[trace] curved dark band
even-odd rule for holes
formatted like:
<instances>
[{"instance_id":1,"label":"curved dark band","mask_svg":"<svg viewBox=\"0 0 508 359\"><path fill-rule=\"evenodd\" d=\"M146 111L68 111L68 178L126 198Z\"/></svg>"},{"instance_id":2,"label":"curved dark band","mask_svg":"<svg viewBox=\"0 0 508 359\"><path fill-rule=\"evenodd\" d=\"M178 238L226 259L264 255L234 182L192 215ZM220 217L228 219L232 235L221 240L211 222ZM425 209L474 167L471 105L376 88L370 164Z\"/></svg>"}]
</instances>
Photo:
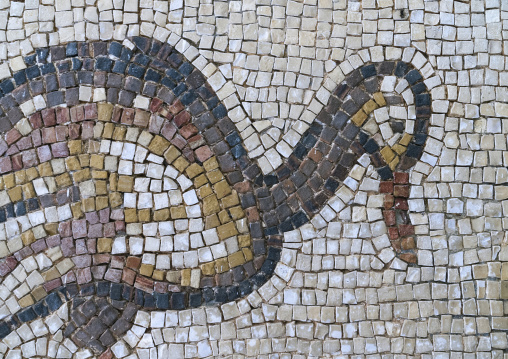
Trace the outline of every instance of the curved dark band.
<instances>
[{"instance_id":1,"label":"curved dark band","mask_svg":"<svg viewBox=\"0 0 508 359\"><path fill-rule=\"evenodd\" d=\"M265 235L271 235L285 232L299 227L320 211L327 201L346 178L359 157L366 153L370 156L372 165L376 168L382 180L393 178L393 171L381 156L379 143L349 119L367 103L373 100L373 94L379 92L380 82L378 75L385 76L393 75L407 80L415 99L416 116L413 136L397 168L403 171L411 168L422 155L429 125L431 97L420 73L411 65L404 62L383 62L375 64L369 64L353 71L335 90L325 107L321 110L316 119L304 134L286 163L277 170L275 175L253 176L247 173L256 185L258 198L270 193L274 201L266 205L262 202L263 219L266 226ZM390 101L397 103L396 98ZM312 156L308 155L313 150Z\"/></svg>"},{"instance_id":2,"label":"curved dark band","mask_svg":"<svg viewBox=\"0 0 508 359\"><path fill-rule=\"evenodd\" d=\"M415 97L417 118L413 139L400 166L409 167L421 156L430 118L430 96L419 72L404 62L386 62L364 66L352 72L331 96L329 101L306 132L285 164L273 174L262 175L258 166L249 159L235 125L227 116L227 111L206 83L204 76L169 45L145 38L137 37L132 39L138 50L132 51L115 42L77 43L46 49L37 50L37 54L24 59L28 67L0 84L3 94L0 104L3 111L0 126L2 132L7 131L24 116L17 106L31 98L43 94L49 107L79 104L79 85L92 85L107 88L107 102L130 107L137 93L169 103L175 98L179 98L193 116L192 121L218 158L219 164L229 183L238 190L243 210L257 211L262 220L254 220L249 224L255 258L249 268L242 268L242 274L237 276L229 273L203 278L200 289L187 292L161 293L149 293L122 283L97 282L83 285L69 284L57 289L45 299L0 324L0 339L21 323L43 316L56 309L63 300L81 296L108 296L114 301L130 301L147 309L182 309L199 306L205 303L224 303L247 295L264 284L272 275L279 260L283 233L301 226L320 210L347 176L356 160L365 152L369 154L382 179L391 178L391 171L379 154L379 146L348 119L368 101L379 88L379 75L393 75L407 80ZM198 98L205 103L206 109L194 104ZM319 153L322 159L308 155L310 151Z\"/></svg>"}]
</instances>

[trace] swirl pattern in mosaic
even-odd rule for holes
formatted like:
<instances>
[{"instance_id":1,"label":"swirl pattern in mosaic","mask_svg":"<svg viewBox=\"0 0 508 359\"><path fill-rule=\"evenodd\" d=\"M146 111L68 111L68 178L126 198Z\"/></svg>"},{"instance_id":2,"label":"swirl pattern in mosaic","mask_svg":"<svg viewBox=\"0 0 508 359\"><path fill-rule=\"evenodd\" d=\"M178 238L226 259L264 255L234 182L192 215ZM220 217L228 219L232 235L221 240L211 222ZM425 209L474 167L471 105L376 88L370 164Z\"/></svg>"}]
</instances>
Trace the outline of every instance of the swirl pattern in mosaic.
<instances>
[{"instance_id":1,"label":"swirl pattern in mosaic","mask_svg":"<svg viewBox=\"0 0 508 359\"><path fill-rule=\"evenodd\" d=\"M140 37L131 39L136 47L131 49L114 42L73 43L40 50L24 59L27 67L2 83L0 130L4 133L0 146L0 277L1 339L25 323L33 323L69 306L69 321L53 320L54 332L63 327L63 334L78 347L86 347L99 355L130 330L137 310L180 310L224 303L244 297L270 279L281 256L282 234L301 227L319 213L326 217L327 208L344 209L352 194L339 185L358 186L366 168L356 164L370 161L382 180L379 191L384 211L367 237L378 238L363 252L377 255L378 261L373 267L380 270L394 260L402 267L416 263L414 229L408 217L409 171L422 154L429 126L431 99L420 72L405 62L384 62L364 65L347 76L294 148L293 154L272 173L263 175L257 163L248 156L240 133L203 75L170 45ZM395 252L382 249L392 246ZM380 236L388 229L389 236Z\"/></svg>"}]
</instances>

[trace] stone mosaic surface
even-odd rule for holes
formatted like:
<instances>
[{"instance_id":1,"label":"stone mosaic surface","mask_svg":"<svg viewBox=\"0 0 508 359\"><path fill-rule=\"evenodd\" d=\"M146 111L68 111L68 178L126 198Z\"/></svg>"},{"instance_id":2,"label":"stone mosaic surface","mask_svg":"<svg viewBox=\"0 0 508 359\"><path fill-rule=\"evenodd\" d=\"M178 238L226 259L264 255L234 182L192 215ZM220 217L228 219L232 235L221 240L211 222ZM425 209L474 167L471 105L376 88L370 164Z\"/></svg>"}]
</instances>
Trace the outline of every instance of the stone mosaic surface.
<instances>
[{"instance_id":1,"label":"stone mosaic surface","mask_svg":"<svg viewBox=\"0 0 508 359\"><path fill-rule=\"evenodd\" d=\"M508 194L507 132L508 106L508 3L502 0L440 1L398 0L211 1L207 0L28 0L23 2L0 0L0 356L4 358L98 358L102 359L227 358L299 359L304 358L505 358L508 354L508 244L506 215Z\"/></svg>"}]
</instances>

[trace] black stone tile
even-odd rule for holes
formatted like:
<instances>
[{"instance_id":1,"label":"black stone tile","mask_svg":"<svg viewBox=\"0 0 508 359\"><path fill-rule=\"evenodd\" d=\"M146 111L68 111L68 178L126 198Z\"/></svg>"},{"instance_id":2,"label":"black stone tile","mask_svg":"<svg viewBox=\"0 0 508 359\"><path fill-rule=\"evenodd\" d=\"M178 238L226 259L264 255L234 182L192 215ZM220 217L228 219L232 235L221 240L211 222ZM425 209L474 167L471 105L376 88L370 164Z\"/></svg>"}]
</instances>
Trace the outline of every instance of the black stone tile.
<instances>
[{"instance_id":1,"label":"black stone tile","mask_svg":"<svg viewBox=\"0 0 508 359\"><path fill-rule=\"evenodd\" d=\"M2 81L0 84L0 88L3 94L7 94L11 93L14 89L14 84L11 79L9 79Z\"/></svg>"},{"instance_id":2,"label":"black stone tile","mask_svg":"<svg viewBox=\"0 0 508 359\"><path fill-rule=\"evenodd\" d=\"M356 88L351 91L351 96L354 101L357 105L361 107L362 106L368 101L370 100L370 96L365 92L359 88Z\"/></svg>"},{"instance_id":3,"label":"black stone tile","mask_svg":"<svg viewBox=\"0 0 508 359\"><path fill-rule=\"evenodd\" d=\"M362 81L363 78L359 70L357 69L347 76L345 82L346 80L347 85L352 88L356 88L358 84Z\"/></svg>"},{"instance_id":4,"label":"black stone tile","mask_svg":"<svg viewBox=\"0 0 508 359\"><path fill-rule=\"evenodd\" d=\"M50 92L59 90L58 78L57 78L56 74L49 74L44 77L44 79L46 87L46 92Z\"/></svg>"},{"instance_id":5,"label":"black stone tile","mask_svg":"<svg viewBox=\"0 0 508 359\"><path fill-rule=\"evenodd\" d=\"M54 107L58 105L63 104L65 103L64 92L60 91L53 91L55 92L48 93L47 96L47 102L49 107Z\"/></svg>"},{"instance_id":6,"label":"black stone tile","mask_svg":"<svg viewBox=\"0 0 508 359\"><path fill-rule=\"evenodd\" d=\"M419 106L421 107L416 107L416 117L419 118L427 119L430 118L431 111L430 110L430 106Z\"/></svg>"},{"instance_id":7,"label":"black stone tile","mask_svg":"<svg viewBox=\"0 0 508 359\"><path fill-rule=\"evenodd\" d=\"M214 300L215 302L219 303L223 303L227 301L228 299L227 289L224 287L217 287L216 289L215 287Z\"/></svg>"},{"instance_id":8,"label":"black stone tile","mask_svg":"<svg viewBox=\"0 0 508 359\"><path fill-rule=\"evenodd\" d=\"M75 71L80 70L82 67L83 62L80 59L76 58L72 58L72 70Z\"/></svg>"},{"instance_id":9,"label":"black stone tile","mask_svg":"<svg viewBox=\"0 0 508 359\"><path fill-rule=\"evenodd\" d=\"M365 144L369 138L369 135L366 133L360 130L358 138L359 142L361 145L365 145Z\"/></svg>"},{"instance_id":10,"label":"black stone tile","mask_svg":"<svg viewBox=\"0 0 508 359\"><path fill-rule=\"evenodd\" d=\"M100 337L99 339L103 346L107 348L108 347L109 347L116 342L116 340L113 336L111 332L112 331L106 330Z\"/></svg>"},{"instance_id":11,"label":"black stone tile","mask_svg":"<svg viewBox=\"0 0 508 359\"><path fill-rule=\"evenodd\" d=\"M166 75L174 81L178 83L179 82L183 80L185 78L179 72L172 68L166 71Z\"/></svg>"},{"instance_id":12,"label":"black stone tile","mask_svg":"<svg viewBox=\"0 0 508 359\"><path fill-rule=\"evenodd\" d=\"M37 315L32 308L27 308L29 309L26 309L17 314L18 319L23 323L28 322L36 318L37 316Z\"/></svg>"},{"instance_id":13,"label":"black stone tile","mask_svg":"<svg viewBox=\"0 0 508 359\"><path fill-rule=\"evenodd\" d=\"M236 159L247 154L246 150L245 150L241 144L239 144L231 148L231 152L234 158Z\"/></svg>"},{"instance_id":14,"label":"black stone tile","mask_svg":"<svg viewBox=\"0 0 508 359\"><path fill-rule=\"evenodd\" d=\"M228 135L232 132L237 130L235 125L229 118L225 117L217 121L217 125L222 133L227 136Z\"/></svg>"},{"instance_id":15,"label":"black stone tile","mask_svg":"<svg viewBox=\"0 0 508 359\"><path fill-rule=\"evenodd\" d=\"M340 184L340 183L331 178L328 178L325 183L323 187L331 193L335 193L336 190Z\"/></svg>"},{"instance_id":16,"label":"black stone tile","mask_svg":"<svg viewBox=\"0 0 508 359\"><path fill-rule=\"evenodd\" d=\"M227 110L224 105L220 104L211 111L216 119L221 119L227 116Z\"/></svg>"},{"instance_id":17,"label":"black stone tile","mask_svg":"<svg viewBox=\"0 0 508 359\"><path fill-rule=\"evenodd\" d=\"M132 38L132 40L134 44L139 50L143 52L147 52L149 50L151 43L150 39L144 37L136 36Z\"/></svg>"},{"instance_id":18,"label":"black stone tile","mask_svg":"<svg viewBox=\"0 0 508 359\"><path fill-rule=\"evenodd\" d=\"M173 67L178 67L182 64L183 60L183 56L182 55L178 53L173 51L168 57L167 60Z\"/></svg>"},{"instance_id":19,"label":"black stone tile","mask_svg":"<svg viewBox=\"0 0 508 359\"><path fill-rule=\"evenodd\" d=\"M120 75L113 73L109 73L107 77L107 81L106 86L108 87L121 88L122 86L123 77Z\"/></svg>"},{"instance_id":20,"label":"black stone tile","mask_svg":"<svg viewBox=\"0 0 508 359\"><path fill-rule=\"evenodd\" d=\"M169 309L169 294L167 293L154 293L156 304L157 309L165 310Z\"/></svg>"},{"instance_id":21,"label":"black stone tile","mask_svg":"<svg viewBox=\"0 0 508 359\"><path fill-rule=\"evenodd\" d=\"M144 54L139 53L135 55L134 60L135 63L141 65L141 66L146 67L150 61L150 57Z\"/></svg>"},{"instance_id":22,"label":"black stone tile","mask_svg":"<svg viewBox=\"0 0 508 359\"><path fill-rule=\"evenodd\" d=\"M17 86L24 84L27 82L27 78L25 70L21 70L17 72L13 75L14 82L15 81Z\"/></svg>"},{"instance_id":23,"label":"black stone tile","mask_svg":"<svg viewBox=\"0 0 508 359\"><path fill-rule=\"evenodd\" d=\"M25 70L27 78L31 80L35 78L40 76L41 74L39 67L37 65L29 67Z\"/></svg>"},{"instance_id":24,"label":"black stone tile","mask_svg":"<svg viewBox=\"0 0 508 359\"><path fill-rule=\"evenodd\" d=\"M408 70L408 67L406 63L401 61L399 61L396 66L394 74L399 78L404 77Z\"/></svg>"},{"instance_id":25,"label":"black stone tile","mask_svg":"<svg viewBox=\"0 0 508 359\"><path fill-rule=\"evenodd\" d=\"M76 56L78 55L78 47L76 42L72 42L72 43L67 44L66 49L66 55L67 57Z\"/></svg>"},{"instance_id":26,"label":"black stone tile","mask_svg":"<svg viewBox=\"0 0 508 359\"><path fill-rule=\"evenodd\" d=\"M17 108L11 108L7 113L7 117L11 124L14 125L20 120L23 118L23 115L21 111Z\"/></svg>"},{"instance_id":27,"label":"black stone tile","mask_svg":"<svg viewBox=\"0 0 508 359\"><path fill-rule=\"evenodd\" d=\"M83 60L83 64L82 66L83 70L90 71L94 71L95 69L95 59L91 58L84 58Z\"/></svg>"},{"instance_id":28,"label":"black stone tile","mask_svg":"<svg viewBox=\"0 0 508 359\"><path fill-rule=\"evenodd\" d=\"M206 107L204 105L201 101L195 101L189 106L188 110L194 118L195 117L196 117L207 111Z\"/></svg>"},{"instance_id":29,"label":"black stone tile","mask_svg":"<svg viewBox=\"0 0 508 359\"><path fill-rule=\"evenodd\" d=\"M182 75L186 77L191 74L191 73L194 69L194 67L188 62L184 62L179 68L178 70Z\"/></svg>"},{"instance_id":30,"label":"black stone tile","mask_svg":"<svg viewBox=\"0 0 508 359\"><path fill-rule=\"evenodd\" d=\"M27 66L31 66L35 64L37 60L37 56L38 55L35 54L31 55L24 57L24 61Z\"/></svg>"},{"instance_id":31,"label":"black stone tile","mask_svg":"<svg viewBox=\"0 0 508 359\"><path fill-rule=\"evenodd\" d=\"M94 57L101 56L106 56L108 53L108 47L106 42L99 41L97 42L93 42L92 45L93 51L93 55Z\"/></svg>"},{"instance_id":32,"label":"black stone tile","mask_svg":"<svg viewBox=\"0 0 508 359\"><path fill-rule=\"evenodd\" d=\"M58 72L61 73L67 72L71 70L71 62L69 61L62 61L57 64L57 66Z\"/></svg>"},{"instance_id":33,"label":"black stone tile","mask_svg":"<svg viewBox=\"0 0 508 359\"><path fill-rule=\"evenodd\" d=\"M0 324L0 339L2 339L4 338L11 333L12 330L11 329L8 325L7 323L3 322L1 323Z\"/></svg>"},{"instance_id":34,"label":"black stone tile","mask_svg":"<svg viewBox=\"0 0 508 359\"><path fill-rule=\"evenodd\" d=\"M347 124L342 133L342 135L345 139L349 140L353 140L359 132L359 128L351 122Z\"/></svg>"},{"instance_id":35,"label":"black stone tile","mask_svg":"<svg viewBox=\"0 0 508 359\"><path fill-rule=\"evenodd\" d=\"M423 146L424 145L427 138L427 134L421 133L416 133L414 136L414 143L417 145Z\"/></svg>"},{"instance_id":36,"label":"black stone tile","mask_svg":"<svg viewBox=\"0 0 508 359\"><path fill-rule=\"evenodd\" d=\"M292 223L294 224L295 228L298 228L309 221L309 219L306 214L302 211L299 211L292 216Z\"/></svg>"},{"instance_id":37,"label":"black stone tile","mask_svg":"<svg viewBox=\"0 0 508 359\"><path fill-rule=\"evenodd\" d=\"M421 94L422 93L428 90L423 82L419 82L411 87L412 90L415 95Z\"/></svg>"},{"instance_id":38,"label":"black stone tile","mask_svg":"<svg viewBox=\"0 0 508 359\"><path fill-rule=\"evenodd\" d=\"M113 283L111 284L110 295L111 299L117 300L121 300L122 298L123 285L118 283Z\"/></svg>"},{"instance_id":39,"label":"black stone tile","mask_svg":"<svg viewBox=\"0 0 508 359\"><path fill-rule=\"evenodd\" d=\"M101 311L98 317L106 326L110 327L116 322L119 317L119 314L117 310L110 306L107 306Z\"/></svg>"},{"instance_id":40,"label":"black stone tile","mask_svg":"<svg viewBox=\"0 0 508 359\"><path fill-rule=\"evenodd\" d=\"M72 322L67 322L63 333L64 337L68 338L75 332L77 328L75 324Z\"/></svg>"},{"instance_id":41,"label":"black stone tile","mask_svg":"<svg viewBox=\"0 0 508 359\"><path fill-rule=\"evenodd\" d=\"M76 84L75 77L73 72L66 72L68 73L61 74L59 78L59 82L61 87L67 88L68 87L72 87L76 86Z\"/></svg>"},{"instance_id":42,"label":"black stone tile","mask_svg":"<svg viewBox=\"0 0 508 359\"><path fill-rule=\"evenodd\" d=\"M308 134L304 136L301 141L302 145L309 149L313 147L316 143L317 142L317 138L314 136L310 134Z\"/></svg>"},{"instance_id":43,"label":"black stone tile","mask_svg":"<svg viewBox=\"0 0 508 359\"><path fill-rule=\"evenodd\" d=\"M133 287L130 286L125 284L126 285L123 285L122 295L122 299L130 301L132 298L134 292Z\"/></svg>"},{"instance_id":44,"label":"black stone tile","mask_svg":"<svg viewBox=\"0 0 508 359\"><path fill-rule=\"evenodd\" d=\"M156 56L160 50L162 46L162 44L160 41L153 39L152 42L150 49L147 53L151 56Z\"/></svg>"},{"instance_id":45,"label":"black stone tile","mask_svg":"<svg viewBox=\"0 0 508 359\"><path fill-rule=\"evenodd\" d=\"M186 81L189 86L189 87L194 89L199 87L203 85L206 81L204 77L199 71L195 70L191 74L187 76Z\"/></svg>"},{"instance_id":46,"label":"black stone tile","mask_svg":"<svg viewBox=\"0 0 508 359\"><path fill-rule=\"evenodd\" d=\"M417 119L415 123L415 133L426 133L428 132L429 120L425 118L419 118L419 116L417 116Z\"/></svg>"},{"instance_id":47,"label":"black stone tile","mask_svg":"<svg viewBox=\"0 0 508 359\"><path fill-rule=\"evenodd\" d=\"M423 94L419 94L415 96L415 106L419 107L422 106L430 106L430 95L427 93Z\"/></svg>"},{"instance_id":48,"label":"black stone tile","mask_svg":"<svg viewBox=\"0 0 508 359\"><path fill-rule=\"evenodd\" d=\"M36 198L30 198L32 199L28 199L27 202L28 211L33 211L38 209L39 207L39 206L38 202Z\"/></svg>"},{"instance_id":49,"label":"black stone tile","mask_svg":"<svg viewBox=\"0 0 508 359\"><path fill-rule=\"evenodd\" d=\"M94 86L99 87L104 87L106 86L107 78L107 73L103 71L96 71L94 74Z\"/></svg>"},{"instance_id":50,"label":"black stone tile","mask_svg":"<svg viewBox=\"0 0 508 359\"><path fill-rule=\"evenodd\" d=\"M50 293L45 299L45 301L47 305L49 310L52 312L58 309L63 304L61 299L57 293Z\"/></svg>"},{"instance_id":51,"label":"black stone tile","mask_svg":"<svg viewBox=\"0 0 508 359\"><path fill-rule=\"evenodd\" d=\"M240 296L240 292L238 286L232 286L227 288L227 293L228 301L233 301L239 298Z\"/></svg>"},{"instance_id":52,"label":"black stone tile","mask_svg":"<svg viewBox=\"0 0 508 359\"><path fill-rule=\"evenodd\" d=\"M338 111L342 103L342 101L338 99L338 98L334 96L330 96L329 100L326 107L320 112L325 112L329 114L333 114Z\"/></svg>"},{"instance_id":53,"label":"black stone tile","mask_svg":"<svg viewBox=\"0 0 508 359\"><path fill-rule=\"evenodd\" d=\"M157 90L157 85L154 83L145 83L142 92L143 95L151 98L155 97Z\"/></svg>"},{"instance_id":54,"label":"black stone tile","mask_svg":"<svg viewBox=\"0 0 508 359\"><path fill-rule=\"evenodd\" d=\"M233 281L234 283L238 283L242 281L246 278L245 273L243 266L238 266L233 268L232 267L231 273L232 271Z\"/></svg>"},{"instance_id":55,"label":"black stone tile","mask_svg":"<svg viewBox=\"0 0 508 359\"><path fill-rule=\"evenodd\" d=\"M132 59L133 54L132 50L129 49L125 47L123 47L120 57L121 60L124 61L130 61L131 57Z\"/></svg>"},{"instance_id":56,"label":"black stone tile","mask_svg":"<svg viewBox=\"0 0 508 359\"><path fill-rule=\"evenodd\" d=\"M381 180L385 181L393 178L393 174L391 170L388 166L387 166L380 168L377 170L381 178Z\"/></svg>"},{"instance_id":57,"label":"black stone tile","mask_svg":"<svg viewBox=\"0 0 508 359\"><path fill-rule=\"evenodd\" d=\"M379 88L380 82L377 77L373 77L364 81L364 85L367 92L371 94L375 93L379 91Z\"/></svg>"},{"instance_id":58,"label":"black stone tile","mask_svg":"<svg viewBox=\"0 0 508 359\"><path fill-rule=\"evenodd\" d=\"M95 292L95 285L92 283L88 284L86 284L81 286L80 289L80 295L83 296L89 296L94 294Z\"/></svg>"},{"instance_id":59,"label":"black stone tile","mask_svg":"<svg viewBox=\"0 0 508 359\"><path fill-rule=\"evenodd\" d=\"M109 52L108 50L109 55L112 55L118 58L120 58L123 46L118 42L114 41L109 44Z\"/></svg>"},{"instance_id":60,"label":"black stone tile","mask_svg":"<svg viewBox=\"0 0 508 359\"><path fill-rule=\"evenodd\" d=\"M355 114L359 109L359 107L356 102L351 99L343 103L342 108L342 110L346 113L351 116Z\"/></svg>"},{"instance_id":61,"label":"black stone tile","mask_svg":"<svg viewBox=\"0 0 508 359\"><path fill-rule=\"evenodd\" d=\"M423 147L415 144L414 143L410 143L407 150L406 155L409 157L415 158L419 158L421 156L423 149Z\"/></svg>"},{"instance_id":62,"label":"black stone tile","mask_svg":"<svg viewBox=\"0 0 508 359\"><path fill-rule=\"evenodd\" d=\"M49 54L49 49L47 48L38 48L40 49L36 49L37 58L37 62L42 63L44 63L46 60Z\"/></svg>"},{"instance_id":63,"label":"black stone tile","mask_svg":"<svg viewBox=\"0 0 508 359\"><path fill-rule=\"evenodd\" d=\"M34 304L33 309L36 314L40 317L42 318L47 316L50 313L48 308L44 301L37 302L39 303Z\"/></svg>"},{"instance_id":64,"label":"black stone tile","mask_svg":"<svg viewBox=\"0 0 508 359\"><path fill-rule=\"evenodd\" d=\"M106 57L97 57L96 59L95 68L98 70L103 71L110 72L114 61Z\"/></svg>"},{"instance_id":65,"label":"black stone tile","mask_svg":"<svg viewBox=\"0 0 508 359\"><path fill-rule=\"evenodd\" d=\"M173 91L175 95L175 96L179 96L185 92L186 90L187 92L187 87L184 83L180 83L175 87Z\"/></svg>"},{"instance_id":66,"label":"black stone tile","mask_svg":"<svg viewBox=\"0 0 508 359\"><path fill-rule=\"evenodd\" d=\"M148 69L145 75L145 80L147 81L158 82L161 80L162 76L161 74L156 71L152 69Z\"/></svg>"},{"instance_id":67,"label":"black stone tile","mask_svg":"<svg viewBox=\"0 0 508 359\"><path fill-rule=\"evenodd\" d=\"M392 128L393 132L398 133L403 133L405 128L405 126L403 122L401 121L390 121L390 127Z\"/></svg>"},{"instance_id":68,"label":"black stone tile","mask_svg":"<svg viewBox=\"0 0 508 359\"><path fill-rule=\"evenodd\" d=\"M79 71L78 74L78 82L79 84L88 85L92 85L93 83L93 72L89 71Z\"/></svg>"},{"instance_id":69,"label":"black stone tile","mask_svg":"<svg viewBox=\"0 0 508 359\"><path fill-rule=\"evenodd\" d=\"M153 294L151 294L145 293L144 298L144 302L143 306L148 309L155 309L156 307L156 300Z\"/></svg>"},{"instance_id":70,"label":"black stone tile","mask_svg":"<svg viewBox=\"0 0 508 359\"><path fill-rule=\"evenodd\" d=\"M294 230L294 228L293 223L292 223L290 218L288 218L280 222L279 226L278 226L280 233L283 233Z\"/></svg>"},{"instance_id":71,"label":"black stone tile","mask_svg":"<svg viewBox=\"0 0 508 359\"><path fill-rule=\"evenodd\" d=\"M129 91L121 90L118 95L118 104L123 105L121 106L127 107L131 106L133 101L135 97L135 95L134 93Z\"/></svg>"},{"instance_id":72,"label":"black stone tile","mask_svg":"<svg viewBox=\"0 0 508 359\"><path fill-rule=\"evenodd\" d=\"M391 61L384 61L380 63L379 62L377 72L381 75L392 75L395 67L395 63Z\"/></svg>"},{"instance_id":73,"label":"black stone tile","mask_svg":"<svg viewBox=\"0 0 508 359\"><path fill-rule=\"evenodd\" d=\"M184 106L188 106L193 102L196 100L196 96L193 92L189 91L188 91L181 97L181 101Z\"/></svg>"},{"instance_id":74,"label":"black stone tile","mask_svg":"<svg viewBox=\"0 0 508 359\"><path fill-rule=\"evenodd\" d=\"M134 92L139 93L141 90L143 82L137 78L130 76L128 77L127 77L125 82L124 87L125 90Z\"/></svg>"},{"instance_id":75,"label":"black stone tile","mask_svg":"<svg viewBox=\"0 0 508 359\"><path fill-rule=\"evenodd\" d=\"M414 69L415 70L411 70L405 77L409 84L412 85L419 81L423 79L421 75L418 70Z\"/></svg>"},{"instance_id":76,"label":"black stone tile","mask_svg":"<svg viewBox=\"0 0 508 359\"><path fill-rule=\"evenodd\" d=\"M80 309L83 315L85 315L85 317L90 318L95 315L97 311L97 307L95 304L93 299L89 299L82 305Z\"/></svg>"},{"instance_id":77,"label":"black stone tile","mask_svg":"<svg viewBox=\"0 0 508 359\"><path fill-rule=\"evenodd\" d=\"M56 69L53 63L48 63L40 66L40 70L42 75L46 75L51 73L55 73L56 71Z\"/></svg>"},{"instance_id":78,"label":"black stone tile","mask_svg":"<svg viewBox=\"0 0 508 359\"><path fill-rule=\"evenodd\" d=\"M99 318L95 317L90 320L90 321L84 328L85 331L89 334L92 339L96 339L100 337L104 332L107 328L105 324L102 323L102 322Z\"/></svg>"},{"instance_id":79,"label":"black stone tile","mask_svg":"<svg viewBox=\"0 0 508 359\"><path fill-rule=\"evenodd\" d=\"M176 310L180 310L185 308L185 300L186 294L181 292L179 293L173 293L171 296L171 309Z\"/></svg>"},{"instance_id":80,"label":"black stone tile","mask_svg":"<svg viewBox=\"0 0 508 359\"><path fill-rule=\"evenodd\" d=\"M363 66L360 70L361 73L364 78L366 79L377 75L377 71L375 66L374 64L370 64L370 65Z\"/></svg>"},{"instance_id":81,"label":"black stone tile","mask_svg":"<svg viewBox=\"0 0 508 359\"><path fill-rule=\"evenodd\" d=\"M78 104L79 102L79 88L77 87L73 88L70 88L66 89L65 94L65 101L68 106L73 106Z\"/></svg>"},{"instance_id":82,"label":"black stone tile","mask_svg":"<svg viewBox=\"0 0 508 359\"><path fill-rule=\"evenodd\" d=\"M165 77L161 80L161 84L164 86L165 86L170 89L174 89L176 87L176 83L170 78L169 77Z\"/></svg>"},{"instance_id":83,"label":"black stone tile","mask_svg":"<svg viewBox=\"0 0 508 359\"><path fill-rule=\"evenodd\" d=\"M64 46L52 46L51 48L50 46L51 60L52 61L58 61L64 59L66 55L66 50Z\"/></svg>"},{"instance_id":84,"label":"black stone tile","mask_svg":"<svg viewBox=\"0 0 508 359\"><path fill-rule=\"evenodd\" d=\"M112 71L114 73L125 74L127 67L128 63L123 61L115 61Z\"/></svg>"},{"instance_id":85,"label":"black stone tile","mask_svg":"<svg viewBox=\"0 0 508 359\"><path fill-rule=\"evenodd\" d=\"M97 283L97 295L101 297L107 296L109 294L110 290L110 282L104 282L106 281Z\"/></svg>"},{"instance_id":86,"label":"black stone tile","mask_svg":"<svg viewBox=\"0 0 508 359\"><path fill-rule=\"evenodd\" d=\"M239 295L242 297L246 296L251 293L253 289L251 284L250 281L246 280L245 280L241 282L240 283L238 286Z\"/></svg>"},{"instance_id":87,"label":"black stone tile","mask_svg":"<svg viewBox=\"0 0 508 359\"><path fill-rule=\"evenodd\" d=\"M135 77L140 79L141 78L143 77L145 72L145 68L141 66L134 64L130 64L128 68L128 74Z\"/></svg>"},{"instance_id":88,"label":"black stone tile","mask_svg":"<svg viewBox=\"0 0 508 359\"><path fill-rule=\"evenodd\" d=\"M293 152L293 153L297 158L301 160L307 156L309 149L302 144L300 143L298 143Z\"/></svg>"},{"instance_id":89,"label":"black stone tile","mask_svg":"<svg viewBox=\"0 0 508 359\"><path fill-rule=\"evenodd\" d=\"M24 202L22 201L15 203L15 208L16 216L22 216L26 214L26 207Z\"/></svg>"}]
</instances>

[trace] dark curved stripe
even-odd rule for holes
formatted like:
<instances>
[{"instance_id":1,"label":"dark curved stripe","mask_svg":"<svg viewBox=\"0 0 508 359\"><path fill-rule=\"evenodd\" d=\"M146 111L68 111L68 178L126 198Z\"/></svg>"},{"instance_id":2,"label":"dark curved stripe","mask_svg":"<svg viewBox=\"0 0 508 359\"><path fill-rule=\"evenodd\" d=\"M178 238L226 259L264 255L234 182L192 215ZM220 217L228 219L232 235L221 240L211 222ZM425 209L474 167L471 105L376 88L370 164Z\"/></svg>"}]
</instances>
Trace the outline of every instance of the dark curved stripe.
<instances>
[{"instance_id":1,"label":"dark curved stripe","mask_svg":"<svg viewBox=\"0 0 508 359\"><path fill-rule=\"evenodd\" d=\"M136 36L133 40L137 48L133 51L115 42L73 43L67 45L38 50L37 54L24 58L28 68L17 72L12 79L4 80L0 88L4 90L0 95L0 131L7 132L24 116L17 106L38 95L44 95L49 108L61 105L73 106L80 104L78 96L80 84L107 88L107 102L127 107L131 106L137 94L152 98L159 98L169 106L177 97L193 116L192 122L198 129L217 157L222 171L232 186L245 180L242 170L252 164L241 143L241 138L235 126L227 116L227 110L207 84L204 76L169 45ZM223 303L246 295L266 282L271 275L280 256L280 240L276 238L264 238L261 221L252 221L249 225L253 243L254 261L246 263L240 274L236 273L233 283L226 285L214 285L217 281L227 283L234 277L231 273L221 274L219 280L204 277L202 290L174 293L173 307L180 309L199 306L203 303ZM257 196L252 190L240 194L243 209L257 207ZM12 170L23 169L21 154L11 156ZM27 250L14 253L19 261L34 252ZM52 62L46 62L50 56Z\"/></svg>"},{"instance_id":2,"label":"dark curved stripe","mask_svg":"<svg viewBox=\"0 0 508 359\"><path fill-rule=\"evenodd\" d=\"M415 97L416 117L414 134L406 152L402 157L396 169L402 171L410 169L422 155L427 136L429 126L431 97L420 73L409 64L400 61L369 64L353 71L345 79L334 91L327 104L321 111L300 140L288 160L273 174L263 176L255 164L251 177L256 185L256 193L270 193L273 199L273 205L265 205L263 218L268 227L265 231L270 234L281 233L298 228L319 212L347 177L359 157L367 153L383 181L393 178L393 172L381 156L379 147L368 134L349 120L379 89L381 77L393 75L407 80ZM323 155L320 164L307 155L312 149Z\"/></svg>"},{"instance_id":3,"label":"dark curved stripe","mask_svg":"<svg viewBox=\"0 0 508 359\"><path fill-rule=\"evenodd\" d=\"M355 162L364 153L368 151L382 178L391 178L391 173L377 151L370 148L371 140L361 129L348 121L355 107L361 107L379 86L379 75L395 75L408 81L415 96L417 118L416 133L400 167L410 167L421 156L426 137L430 115L430 96L419 72L404 62L387 62L366 65L352 72L334 92L329 101L302 137L289 159L274 174L262 175L258 166L249 159L234 124L227 117L227 111L205 82L204 76L169 45L136 36L133 40L138 50L132 51L115 42L73 43L48 49L39 49L36 54L25 58L28 68L16 73L12 79L4 80L0 85L2 91L0 129L7 132L22 116L16 105L40 94L44 94L49 107L65 104L71 106L79 104L77 96L79 85L93 85L107 88L107 102L130 107L136 94L157 98L170 103L176 96L189 108L189 112L194 115L192 120L216 155L230 185L237 185L242 207L246 210L259 211L262 221L254 221L249 224L255 258L250 273L245 273L242 280L235 280L230 273L202 279L202 289L177 293L148 293L125 284L102 282L82 285L68 284L52 293L62 293L59 300L69 300L74 295L103 295L115 300L127 300L147 309L181 309L215 303L224 303L247 295L262 285L271 277L280 258L282 234L305 224L320 210L346 177ZM0 337L4 337L21 322L29 321L38 308L50 307L45 298L42 302L25 309L0 325ZM324 160L318 163L307 156L312 149L321 152ZM206 105L205 111L201 111L195 106L198 96ZM249 182L250 186L240 186L244 182ZM50 53L52 62L46 62Z\"/></svg>"}]
</instances>

